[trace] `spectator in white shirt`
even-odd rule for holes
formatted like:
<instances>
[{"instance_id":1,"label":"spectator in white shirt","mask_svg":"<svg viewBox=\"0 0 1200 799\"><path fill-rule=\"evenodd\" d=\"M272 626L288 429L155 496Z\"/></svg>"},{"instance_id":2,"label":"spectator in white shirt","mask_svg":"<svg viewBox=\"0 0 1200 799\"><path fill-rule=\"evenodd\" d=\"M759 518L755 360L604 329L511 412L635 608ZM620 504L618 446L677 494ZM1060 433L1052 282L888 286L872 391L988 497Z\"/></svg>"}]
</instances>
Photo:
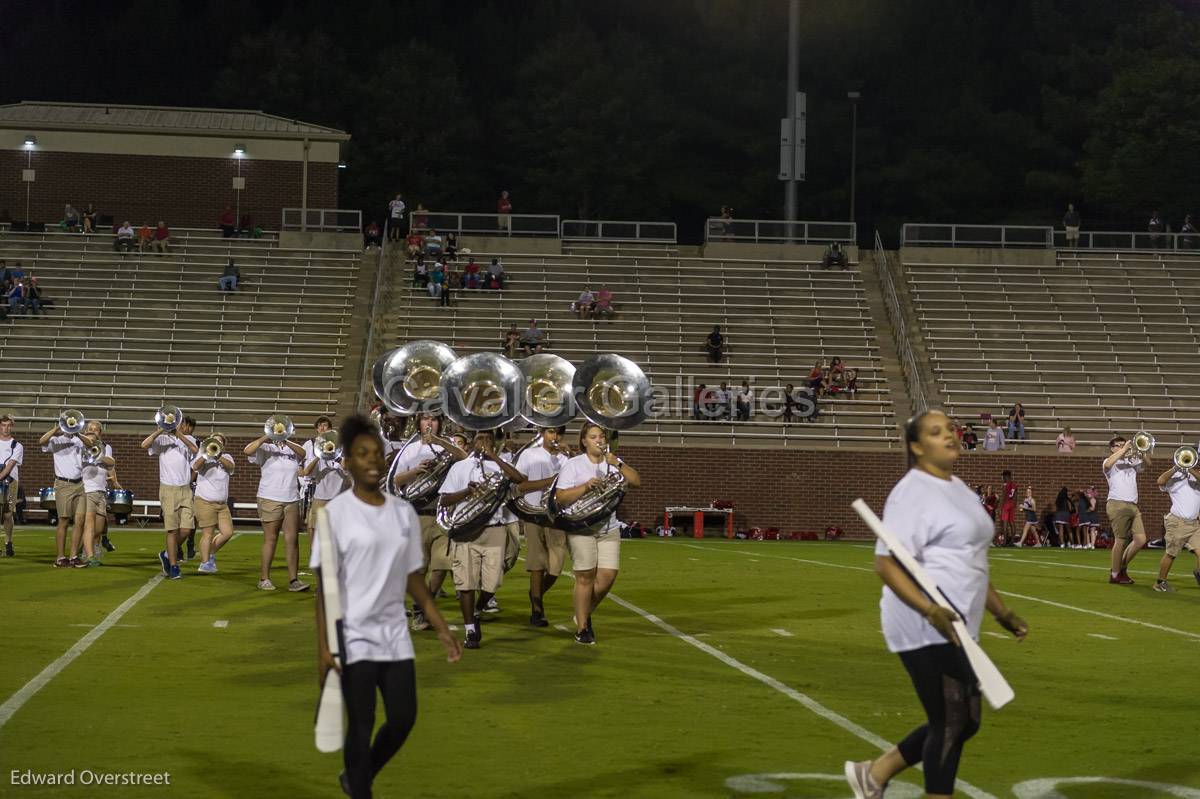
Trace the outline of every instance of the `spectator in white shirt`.
<instances>
[{"instance_id":1,"label":"spectator in white shirt","mask_svg":"<svg viewBox=\"0 0 1200 799\"><path fill-rule=\"evenodd\" d=\"M306 455L304 448L288 439L273 441L265 434L246 445L244 452L250 462L260 468L260 479L256 495L259 514L264 534L260 563L260 578L258 585L259 590L272 591L276 589L270 578L270 567L275 553L279 533L283 533L290 592L308 591L309 586L298 578L299 558L298 530L299 524L299 502L298 473L302 462Z\"/></svg>"},{"instance_id":2,"label":"spectator in white shirt","mask_svg":"<svg viewBox=\"0 0 1200 799\"><path fill-rule=\"evenodd\" d=\"M998 451L1003 449L1005 445L1005 439L1003 430L1000 427L996 418L992 417L989 421L989 426L985 433L983 447L984 451Z\"/></svg>"},{"instance_id":3,"label":"spectator in white shirt","mask_svg":"<svg viewBox=\"0 0 1200 799\"><path fill-rule=\"evenodd\" d=\"M747 381L743 381L741 386L736 393L736 399L737 417L738 421L749 421L752 409L754 398L754 394Z\"/></svg>"},{"instance_id":4,"label":"spectator in white shirt","mask_svg":"<svg viewBox=\"0 0 1200 799\"><path fill-rule=\"evenodd\" d=\"M233 538L234 532L232 516L229 506L229 481L235 470L235 460L226 450L227 441L224 435L216 432L212 437L220 443L221 454L214 458L202 452L191 464L196 485L194 502L196 522L201 531L200 553L202 562L198 568L199 573L208 574L217 573L216 553Z\"/></svg>"},{"instance_id":5,"label":"spectator in white shirt","mask_svg":"<svg viewBox=\"0 0 1200 799\"><path fill-rule=\"evenodd\" d=\"M165 531L166 549L158 554L164 575L171 579L179 579L181 575L178 564L184 558L180 548L186 540L188 560L194 556L194 520L191 461L198 451L196 440L191 434L195 427L195 420L185 416L172 431L168 432L160 427L145 438L140 445L152 457L159 457L159 497Z\"/></svg>"},{"instance_id":6,"label":"spectator in white shirt","mask_svg":"<svg viewBox=\"0 0 1200 799\"><path fill-rule=\"evenodd\" d=\"M0 418L0 522L2 522L5 538L4 557L13 557L13 525L19 491L20 468L23 462L24 449L22 444L13 438L12 431L14 420L9 414L2 414Z\"/></svg>"},{"instance_id":7,"label":"spectator in white shirt","mask_svg":"<svg viewBox=\"0 0 1200 799\"><path fill-rule=\"evenodd\" d=\"M1146 544L1146 537L1138 503L1137 474L1152 462L1148 452L1140 454L1133 450L1133 444L1120 435L1110 440L1110 455L1103 461L1102 468L1109 485L1106 509L1114 537L1111 559L1110 584L1131 585L1135 583L1127 574L1128 567L1133 558Z\"/></svg>"},{"instance_id":8,"label":"spectator in white shirt","mask_svg":"<svg viewBox=\"0 0 1200 799\"><path fill-rule=\"evenodd\" d=\"M107 493L109 482L116 479L112 447L102 441L102 424L97 420L89 420L84 432L100 447L99 456L93 457L90 451L84 459L81 471L84 493L85 521L81 528L77 525L71 544L71 557L79 551L81 542L87 566L100 566L97 547L100 543L100 536L104 533L107 520Z\"/></svg>"},{"instance_id":9,"label":"spectator in white shirt","mask_svg":"<svg viewBox=\"0 0 1200 799\"><path fill-rule=\"evenodd\" d=\"M1072 453L1076 447L1076 440L1072 433L1071 428L1067 425L1056 439L1057 452L1062 453Z\"/></svg>"},{"instance_id":10,"label":"spectator in white shirt","mask_svg":"<svg viewBox=\"0 0 1200 799\"><path fill-rule=\"evenodd\" d=\"M127 220L118 228L113 247L114 251L121 251L128 252L133 249L135 233L129 221Z\"/></svg>"},{"instance_id":11,"label":"spectator in white shirt","mask_svg":"<svg viewBox=\"0 0 1200 799\"><path fill-rule=\"evenodd\" d=\"M85 434L62 433L57 424L43 434L39 441L42 451L53 455L55 479L54 483L57 518L55 567L86 567L87 563L75 557L68 559L64 553L66 545L66 529L69 524L76 524L76 538L85 522L85 501L82 483L82 455L85 448L92 446L94 440Z\"/></svg>"},{"instance_id":12,"label":"spectator in white shirt","mask_svg":"<svg viewBox=\"0 0 1200 799\"><path fill-rule=\"evenodd\" d=\"M595 304L595 296L592 292L589 287L585 287L575 304L575 308L580 319L586 319L591 318L593 309Z\"/></svg>"},{"instance_id":13,"label":"spectator in white shirt","mask_svg":"<svg viewBox=\"0 0 1200 799\"><path fill-rule=\"evenodd\" d=\"M1171 511L1164 516L1165 542L1164 553L1160 561L1158 577L1153 589L1158 592L1174 592L1167 580L1168 574L1175 559L1184 548L1191 549L1196 559L1195 579L1200 583L1200 483L1190 469L1182 470L1173 465L1158 477L1157 484L1161 491L1169 494L1171 501Z\"/></svg>"},{"instance_id":14,"label":"spectator in white shirt","mask_svg":"<svg viewBox=\"0 0 1200 799\"><path fill-rule=\"evenodd\" d=\"M406 207L401 194L398 193L393 200L388 203L387 237L389 241L400 241L403 237L403 217Z\"/></svg>"},{"instance_id":15,"label":"spectator in white shirt","mask_svg":"<svg viewBox=\"0 0 1200 799\"><path fill-rule=\"evenodd\" d=\"M529 326L526 330L521 333L520 339L520 343L523 353L528 356L542 351L544 335L544 331L538 328L536 319L531 319Z\"/></svg>"}]
</instances>

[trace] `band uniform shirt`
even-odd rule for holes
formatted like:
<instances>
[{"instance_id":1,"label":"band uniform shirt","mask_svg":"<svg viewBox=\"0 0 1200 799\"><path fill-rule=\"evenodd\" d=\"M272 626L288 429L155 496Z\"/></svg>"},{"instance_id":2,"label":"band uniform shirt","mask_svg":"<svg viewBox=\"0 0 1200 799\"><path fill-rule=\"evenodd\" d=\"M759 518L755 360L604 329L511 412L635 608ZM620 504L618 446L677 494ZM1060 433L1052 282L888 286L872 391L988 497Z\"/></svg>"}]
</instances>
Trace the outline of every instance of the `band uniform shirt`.
<instances>
[{"instance_id":1,"label":"band uniform shirt","mask_svg":"<svg viewBox=\"0 0 1200 799\"><path fill-rule=\"evenodd\" d=\"M159 482L164 485L173 486L183 486L191 484L191 464L194 457L190 448L179 438L164 433L157 436L148 451L149 457L159 457ZM185 438L195 444L196 438L188 434Z\"/></svg>"},{"instance_id":2,"label":"band uniform shirt","mask_svg":"<svg viewBox=\"0 0 1200 799\"><path fill-rule=\"evenodd\" d=\"M603 460L599 463L593 463L588 457L586 452L567 460L561 468L557 485L557 490L567 489L577 487L585 483L593 477L602 478L611 471L619 468ZM620 528L615 511L608 518L600 521L590 528L592 533L602 533Z\"/></svg>"},{"instance_id":3,"label":"band uniform shirt","mask_svg":"<svg viewBox=\"0 0 1200 799\"><path fill-rule=\"evenodd\" d=\"M993 522L980 505L974 492L956 476L944 481L914 467L899 481L888 496L883 515L884 523L922 566L961 615L972 637L977 639L985 607L989 583L987 552L994 532ZM884 586L880 602L882 630L890 652L902 652L945 643L946 639L917 611L909 607L889 587ZM877 541L875 555L888 555L889 551L882 541Z\"/></svg>"},{"instance_id":4,"label":"band uniform shirt","mask_svg":"<svg viewBox=\"0 0 1200 799\"><path fill-rule=\"evenodd\" d=\"M329 501L344 491L349 485L349 477L341 463L341 453L340 448L336 457L328 459L319 459L315 453L314 440L306 441L304 447L306 454L305 465L316 458L317 464L307 478L300 478L315 486L312 498L322 501Z\"/></svg>"},{"instance_id":5,"label":"band uniform shirt","mask_svg":"<svg viewBox=\"0 0 1200 799\"><path fill-rule=\"evenodd\" d=\"M543 480L552 477L560 471L567 458L560 454L553 454L549 452L542 446L527 448L519 457L516 464L516 468L525 475L528 481ZM525 493L525 502L534 505L540 505L545 488Z\"/></svg>"},{"instance_id":6,"label":"band uniform shirt","mask_svg":"<svg viewBox=\"0 0 1200 799\"><path fill-rule=\"evenodd\" d=\"M1121 458L1111 467L1104 472L1109 488L1107 499L1134 503L1138 502L1137 474L1144 468L1144 461L1139 457L1132 458Z\"/></svg>"},{"instance_id":7,"label":"band uniform shirt","mask_svg":"<svg viewBox=\"0 0 1200 799\"><path fill-rule=\"evenodd\" d=\"M338 561L337 578L341 594L346 662L412 660L415 655L406 617L405 600L409 575L423 568L419 519L411 505L398 497L385 494L383 505L377 507L363 502L350 490L334 498L325 508ZM313 546L309 565L313 570L320 566L320 546Z\"/></svg>"},{"instance_id":8,"label":"band uniform shirt","mask_svg":"<svg viewBox=\"0 0 1200 799\"><path fill-rule=\"evenodd\" d=\"M19 471L23 462L24 449L22 444L14 438L6 440L0 440L0 472L10 462L15 463L8 477L15 481L19 481Z\"/></svg>"},{"instance_id":9,"label":"band uniform shirt","mask_svg":"<svg viewBox=\"0 0 1200 799\"><path fill-rule=\"evenodd\" d=\"M499 472L500 468L497 464L489 460L482 461L472 456L455 463L450 469L438 493L444 495L458 492L467 489L471 482L482 482L488 474ZM487 526L499 526L503 524L505 505L503 501L487 522Z\"/></svg>"},{"instance_id":10,"label":"band uniform shirt","mask_svg":"<svg viewBox=\"0 0 1200 799\"><path fill-rule=\"evenodd\" d=\"M1159 487L1161 491L1169 494L1171 501L1170 513L1178 518L1193 521L1200 517L1200 483L1195 476L1185 475L1177 471L1169 479L1167 483Z\"/></svg>"},{"instance_id":11,"label":"band uniform shirt","mask_svg":"<svg viewBox=\"0 0 1200 799\"><path fill-rule=\"evenodd\" d=\"M249 462L260 467L260 479L256 497L279 502L295 502L299 500L298 477L300 466L297 456L288 446L269 441L261 444L254 454L248 457Z\"/></svg>"},{"instance_id":12,"label":"band uniform shirt","mask_svg":"<svg viewBox=\"0 0 1200 799\"><path fill-rule=\"evenodd\" d=\"M46 444L41 447L42 451L52 454L56 478L71 480L81 480L83 444L76 436L58 435L52 437Z\"/></svg>"},{"instance_id":13,"label":"band uniform shirt","mask_svg":"<svg viewBox=\"0 0 1200 799\"><path fill-rule=\"evenodd\" d=\"M213 462L206 459L197 470L195 497L212 503L227 503L229 495L230 473L220 460Z\"/></svg>"},{"instance_id":14,"label":"band uniform shirt","mask_svg":"<svg viewBox=\"0 0 1200 799\"><path fill-rule=\"evenodd\" d=\"M101 492L106 491L108 486L108 467L101 464L84 464L81 471L84 493ZM103 444L103 457L112 457L112 447L108 444Z\"/></svg>"}]
</instances>

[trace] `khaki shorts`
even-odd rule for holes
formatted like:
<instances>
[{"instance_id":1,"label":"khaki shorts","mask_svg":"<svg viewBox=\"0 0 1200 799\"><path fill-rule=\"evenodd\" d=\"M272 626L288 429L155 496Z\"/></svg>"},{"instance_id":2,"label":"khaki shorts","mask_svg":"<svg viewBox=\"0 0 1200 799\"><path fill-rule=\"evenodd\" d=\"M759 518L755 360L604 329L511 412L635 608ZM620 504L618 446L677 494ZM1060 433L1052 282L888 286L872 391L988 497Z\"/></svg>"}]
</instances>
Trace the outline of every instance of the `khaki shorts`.
<instances>
[{"instance_id":1,"label":"khaki shorts","mask_svg":"<svg viewBox=\"0 0 1200 799\"><path fill-rule=\"evenodd\" d=\"M1165 554L1173 558L1178 556L1185 545L1194 550L1200 550L1200 521L1194 519L1190 520L1180 518L1169 513L1164 515L1165 541Z\"/></svg>"},{"instance_id":2,"label":"khaki shorts","mask_svg":"<svg viewBox=\"0 0 1200 799\"><path fill-rule=\"evenodd\" d=\"M423 562L427 570L449 572L453 566L452 551L453 547L445 531L436 521L436 517L432 515L419 515L422 542Z\"/></svg>"},{"instance_id":3,"label":"khaki shorts","mask_svg":"<svg viewBox=\"0 0 1200 799\"><path fill-rule=\"evenodd\" d=\"M1135 503L1118 500L1107 500L1106 505L1106 510L1115 540L1128 540L1133 535L1144 535L1145 533L1140 512Z\"/></svg>"},{"instance_id":4,"label":"khaki shorts","mask_svg":"<svg viewBox=\"0 0 1200 799\"><path fill-rule=\"evenodd\" d=\"M284 520L289 515L294 522L298 521L299 507L299 501L284 502L257 497L257 506L261 522L272 522Z\"/></svg>"},{"instance_id":5,"label":"khaki shorts","mask_svg":"<svg viewBox=\"0 0 1200 799\"><path fill-rule=\"evenodd\" d=\"M511 570L520 558L521 521L506 522L503 526L505 531L505 543L503 567L505 573Z\"/></svg>"},{"instance_id":6,"label":"khaki shorts","mask_svg":"<svg viewBox=\"0 0 1200 799\"><path fill-rule=\"evenodd\" d=\"M488 527L472 542L453 542L452 571L455 587L458 591L481 590L494 594L501 586L503 571L503 560L506 536L503 526Z\"/></svg>"},{"instance_id":7,"label":"khaki shorts","mask_svg":"<svg viewBox=\"0 0 1200 799\"><path fill-rule=\"evenodd\" d=\"M573 563L573 570L577 572L599 568L617 571L619 567L620 531L614 529L607 532L598 534L574 534L566 536Z\"/></svg>"},{"instance_id":8,"label":"khaki shorts","mask_svg":"<svg viewBox=\"0 0 1200 799\"><path fill-rule=\"evenodd\" d=\"M315 526L317 518L317 511L327 505L330 500L320 500L313 497L310 501L304 521L305 530L311 531L315 530Z\"/></svg>"},{"instance_id":9,"label":"khaki shorts","mask_svg":"<svg viewBox=\"0 0 1200 799\"><path fill-rule=\"evenodd\" d=\"M165 530L189 530L194 529L193 503L193 494L190 485L178 486L172 486L160 484L159 496Z\"/></svg>"},{"instance_id":10,"label":"khaki shorts","mask_svg":"<svg viewBox=\"0 0 1200 799\"><path fill-rule=\"evenodd\" d=\"M543 571L553 576L560 575L564 564L567 548L566 533L556 528L525 522L524 528L527 551L526 558L526 571Z\"/></svg>"},{"instance_id":11,"label":"khaki shorts","mask_svg":"<svg viewBox=\"0 0 1200 799\"><path fill-rule=\"evenodd\" d=\"M4 507L8 508L9 512L14 513L17 505L19 492L19 480L13 480L7 487L7 494L5 500L0 508L0 518L4 517Z\"/></svg>"},{"instance_id":12,"label":"khaki shorts","mask_svg":"<svg viewBox=\"0 0 1200 799\"><path fill-rule=\"evenodd\" d=\"M85 492L86 512L102 515L107 515L107 494L103 491Z\"/></svg>"},{"instance_id":13,"label":"khaki shorts","mask_svg":"<svg viewBox=\"0 0 1200 799\"><path fill-rule=\"evenodd\" d=\"M202 529L210 529L218 526L222 520L232 525L232 517L227 504L223 502L215 502L196 497L194 501L195 517L197 526Z\"/></svg>"},{"instance_id":14,"label":"khaki shorts","mask_svg":"<svg viewBox=\"0 0 1200 799\"><path fill-rule=\"evenodd\" d=\"M85 495L83 490L82 483L71 483L56 478L54 483L56 507L57 513L60 519L64 519L69 522L74 520L77 512L82 513L84 509Z\"/></svg>"}]
</instances>

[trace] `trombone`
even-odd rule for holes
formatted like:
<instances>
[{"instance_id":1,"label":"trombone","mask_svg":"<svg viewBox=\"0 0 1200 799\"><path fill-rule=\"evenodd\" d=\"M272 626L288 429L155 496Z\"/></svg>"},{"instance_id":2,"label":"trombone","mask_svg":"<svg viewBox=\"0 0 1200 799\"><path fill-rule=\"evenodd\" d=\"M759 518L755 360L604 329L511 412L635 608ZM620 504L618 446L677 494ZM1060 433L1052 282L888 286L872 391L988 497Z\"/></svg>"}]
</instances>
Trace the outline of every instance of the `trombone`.
<instances>
[{"instance_id":1,"label":"trombone","mask_svg":"<svg viewBox=\"0 0 1200 799\"><path fill-rule=\"evenodd\" d=\"M163 405L155 414L154 420L157 426L165 432L172 432L183 420L183 412L179 407L171 405Z\"/></svg>"},{"instance_id":2,"label":"trombone","mask_svg":"<svg viewBox=\"0 0 1200 799\"><path fill-rule=\"evenodd\" d=\"M77 435L83 432L86 426L87 421L82 411L72 408L67 408L60 412L58 419L58 427L62 433L70 435Z\"/></svg>"}]
</instances>

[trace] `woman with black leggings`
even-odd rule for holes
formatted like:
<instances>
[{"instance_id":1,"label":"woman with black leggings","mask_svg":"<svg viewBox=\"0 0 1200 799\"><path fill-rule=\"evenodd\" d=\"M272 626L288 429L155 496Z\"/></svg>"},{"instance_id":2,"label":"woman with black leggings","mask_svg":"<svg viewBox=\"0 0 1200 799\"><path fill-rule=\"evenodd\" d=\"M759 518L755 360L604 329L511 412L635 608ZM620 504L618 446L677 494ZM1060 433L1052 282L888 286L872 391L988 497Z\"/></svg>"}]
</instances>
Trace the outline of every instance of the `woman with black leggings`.
<instances>
[{"instance_id":1,"label":"woman with black leggings","mask_svg":"<svg viewBox=\"0 0 1200 799\"><path fill-rule=\"evenodd\" d=\"M880 799L890 779L910 766L923 763L926 797L952 797L963 744L980 728L981 708L979 686L952 626L959 615L936 604L922 592L880 541L876 548L876 570L884 583L881 606L881 625L889 651L897 653L909 674L928 721L874 761L846 762L845 775L858 799ZM887 500L882 520L905 545L959 612L972 636L977 638L985 607L1018 640L1027 635L1027 624L1008 609L989 581L987 554L994 526L972 490L951 472L961 450L952 421L941 411L929 410L912 417L905 429L910 471L895 485Z\"/></svg>"},{"instance_id":2,"label":"woman with black leggings","mask_svg":"<svg viewBox=\"0 0 1200 799\"><path fill-rule=\"evenodd\" d=\"M326 634L322 592L317 592L317 629L321 683L330 668L339 670L348 720L344 745L344 770L339 779L344 792L355 799L370 798L373 778L402 746L415 722L417 706L413 647L408 628L404 599L406 591L422 609L446 650L448 662L461 658L461 646L449 630L426 588L419 519L410 503L379 490L386 468L379 429L362 416L351 416L340 429L345 465L355 484L330 502L324 508L337 557L337 574L343 611L344 665L331 655ZM387 720L372 739L377 689L382 697ZM320 546L314 545L310 566L315 569L320 566Z\"/></svg>"}]
</instances>

